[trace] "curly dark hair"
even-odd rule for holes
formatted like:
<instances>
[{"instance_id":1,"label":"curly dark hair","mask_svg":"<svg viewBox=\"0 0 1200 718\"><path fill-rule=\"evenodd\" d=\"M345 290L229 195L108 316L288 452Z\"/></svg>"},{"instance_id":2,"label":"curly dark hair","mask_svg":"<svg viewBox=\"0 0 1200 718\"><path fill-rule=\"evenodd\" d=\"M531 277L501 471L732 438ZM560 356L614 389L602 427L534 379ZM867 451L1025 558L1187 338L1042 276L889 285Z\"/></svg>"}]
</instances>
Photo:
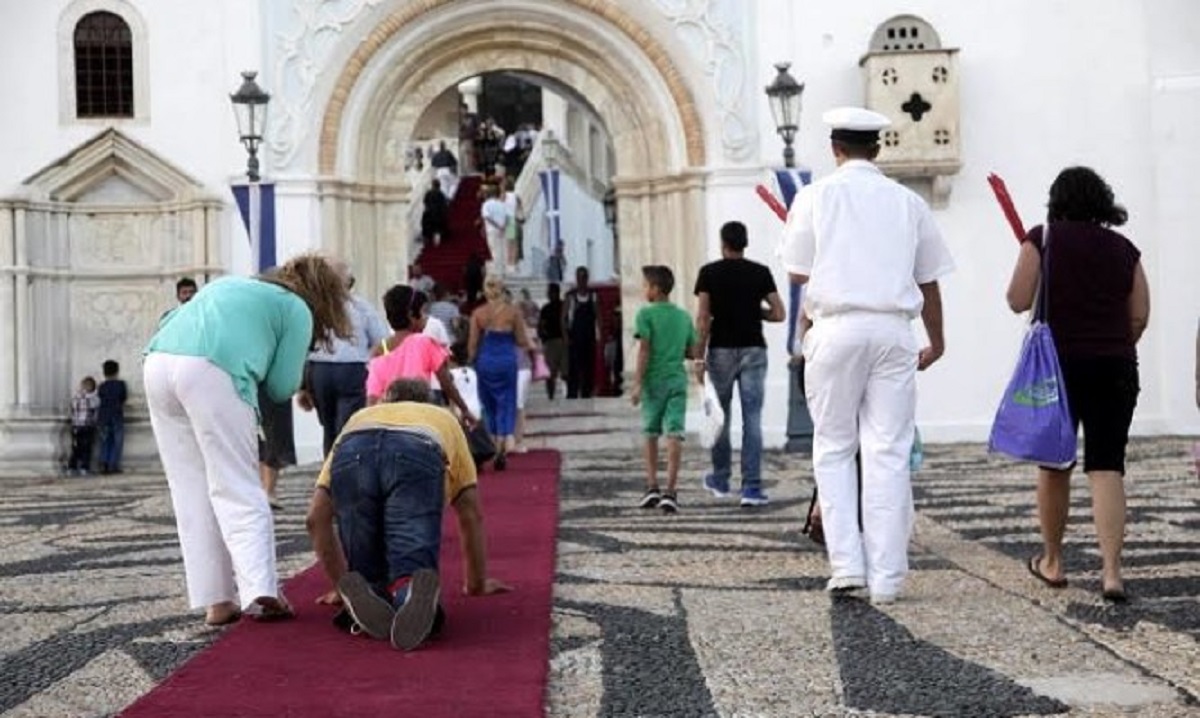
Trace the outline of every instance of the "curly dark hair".
<instances>
[{"instance_id":1,"label":"curly dark hair","mask_svg":"<svg viewBox=\"0 0 1200 718\"><path fill-rule=\"evenodd\" d=\"M1063 169L1053 183L1049 191L1048 216L1049 221L1074 221L1087 222L1107 226L1121 226L1128 220L1128 214L1125 208L1115 202L1113 190L1106 181L1090 168L1079 166Z\"/></svg>"},{"instance_id":2,"label":"curly dark hair","mask_svg":"<svg viewBox=\"0 0 1200 718\"><path fill-rule=\"evenodd\" d=\"M383 296L383 301L386 317L391 328L396 331L408 330L413 326L414 320L421 316L423 308L428 302L428 298L425 293L403 284L398 284L389 289Z\"/></svg>"}]
</instances>

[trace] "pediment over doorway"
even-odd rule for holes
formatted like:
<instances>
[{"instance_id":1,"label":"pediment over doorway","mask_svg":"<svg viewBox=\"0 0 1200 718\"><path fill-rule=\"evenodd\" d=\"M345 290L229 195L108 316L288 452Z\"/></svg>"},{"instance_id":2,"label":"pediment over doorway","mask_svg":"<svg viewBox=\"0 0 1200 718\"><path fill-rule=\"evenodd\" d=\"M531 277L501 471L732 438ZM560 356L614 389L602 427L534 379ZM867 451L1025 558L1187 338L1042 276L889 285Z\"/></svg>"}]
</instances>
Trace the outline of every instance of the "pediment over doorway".
<instances>
[{"instance_id":1,"label":"pediment over doorway","mask_svg":"<svg viewBox=\"0 0 1200 718\"><path fill-rule=\"evenodd\" d=\"M210 199L202 184L158 154L114 128L108 128L25 180L21 185L30 200L86 204L115 205L174 203Z\"/></svg>"}]
</instances>

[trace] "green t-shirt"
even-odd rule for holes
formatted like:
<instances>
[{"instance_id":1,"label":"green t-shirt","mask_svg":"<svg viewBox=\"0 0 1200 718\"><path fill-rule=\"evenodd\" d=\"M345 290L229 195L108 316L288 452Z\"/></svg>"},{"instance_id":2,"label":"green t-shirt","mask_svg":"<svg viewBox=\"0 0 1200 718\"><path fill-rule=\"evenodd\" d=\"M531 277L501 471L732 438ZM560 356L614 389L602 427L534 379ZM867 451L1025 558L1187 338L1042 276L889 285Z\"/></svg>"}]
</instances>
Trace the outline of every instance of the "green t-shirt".
<instances>
[{"instance_id":1,"label":"green t-shirt","mask_svg":"<svg viewBox=\"0 0 1200 718\"><path fill-rule=\"evenodd\" d=\"M683 362L688 348L696 343L698 339L691 317L682 309L667 301L651 302L639 310L635 320L635 337L649 342L650 356L643 380L644 384L673 380L687 381L687 373Z\"/></svg>"}]
</instances>

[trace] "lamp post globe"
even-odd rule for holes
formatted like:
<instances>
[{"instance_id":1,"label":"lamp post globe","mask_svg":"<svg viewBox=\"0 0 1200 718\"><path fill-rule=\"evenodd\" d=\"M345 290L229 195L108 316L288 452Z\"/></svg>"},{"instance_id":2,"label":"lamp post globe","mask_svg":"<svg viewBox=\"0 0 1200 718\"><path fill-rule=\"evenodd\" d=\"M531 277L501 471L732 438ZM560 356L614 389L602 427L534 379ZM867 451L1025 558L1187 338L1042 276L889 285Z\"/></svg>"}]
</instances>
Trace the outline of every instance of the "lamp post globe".
<instances>
[{"instance_id":1,"label":"lamp post globe","mask_svg":"<svg viewBox=\"0 0 1200 718\"><path fill-rule=\"evenodd\" d=\"M241 86L230 97L238 127L239 138L248 152L247 177L252 183L260 180L259 170L258 149L262 141L267 120L267 112L270 95L261 88L255 80L258 72L250 71L241 72L243 80Z\"/></svg>"},{"instance_id":2,"label":"lamp post globe","mask_svg":"<svg viewBox=\"0 0 1200 718\"><path fill-rule=\"evenodd\" d=\"M795 166L795 155L793 144L799 125L804 84L797 81L789 72L791 63L782 62L775 64L777 74L772 83L765 88L776 129L784 142L784 165L790 168Z\"/></svg>"}]
</instances>

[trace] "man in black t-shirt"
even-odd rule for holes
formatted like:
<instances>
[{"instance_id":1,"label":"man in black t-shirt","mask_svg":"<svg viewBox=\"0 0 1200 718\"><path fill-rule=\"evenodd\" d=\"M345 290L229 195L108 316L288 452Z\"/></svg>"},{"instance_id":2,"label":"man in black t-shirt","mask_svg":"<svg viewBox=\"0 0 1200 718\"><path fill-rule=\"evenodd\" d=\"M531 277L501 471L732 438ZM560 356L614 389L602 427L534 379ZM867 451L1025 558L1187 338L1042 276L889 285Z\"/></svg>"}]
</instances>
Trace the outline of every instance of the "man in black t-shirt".
<instances>
[{"instance_id":1,"label":"man in black t-shirt","mask_svg":"<svg viewBox=\"0 0 1200 718\"><path fill-rule=\"evenodd\" d=\"M715 497L729 496L732 470L732 452L729 435L731 402L734 384L738 385L743 420L741 506L763 506L769 501L761 486L761 463L762 443L761 418L768 360L762 322L783 322L786 313L770 270L764 265L745 259L744 254L748 242L746 226L739 222L727 222L721 229L722 259L702 266L695 287L698 303L697 328L702 359L696 363L701 378L706 371L725 413L725 426L711 450L713 470L704 477L704 485Z\"/></svg>"}]
</instances>

